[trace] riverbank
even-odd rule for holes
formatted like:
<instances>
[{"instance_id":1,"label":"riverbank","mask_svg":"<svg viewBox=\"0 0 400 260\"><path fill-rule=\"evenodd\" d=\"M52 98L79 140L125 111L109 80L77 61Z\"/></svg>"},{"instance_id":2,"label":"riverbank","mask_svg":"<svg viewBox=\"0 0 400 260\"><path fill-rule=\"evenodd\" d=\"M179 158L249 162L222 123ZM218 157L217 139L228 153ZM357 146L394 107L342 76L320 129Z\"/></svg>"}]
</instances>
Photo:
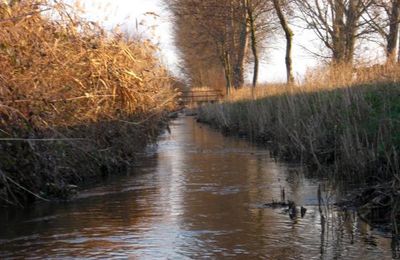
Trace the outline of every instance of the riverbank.
<instances>
[{"instance_id":1,"label":"riverbank","mask_svg":"<svg viewBox=\"0 0 400 260\"><path fill-rule=\"evenodd\" d=\"M97 24L85 20L67 4L48 1L22 1L10 4L4 3L0 4L0 99L0 205L24 206L38 200L66 199L77 190L77 185L90 179L122 171L135 160L135 154L142 149L157 136L166 123L168 112L175 108L175 95L168 72L157 58L157 47L146 40L125 35L119 31L107 32Z\"/></svg>"},{"instance_id":2,"label":"riverbank","mask_svg":"<svg viewBox=\"0 0 400 260\"><path fill-rule=\"evenodd\" d=\"M400 139L400 86L396 80L386 82L370 81L360 85L352 84L313 88L307 86L303 87L289 87L281 86L280 90L276 87L263 89L264 94L254 99L250 98L250 94L239 97L234 97L219 104L212 104L200 107L198 117L201 122L205 122L227 133L245 135L255 142L268 145L279 157L289 160L295 160L306 164L313 172L317 172L326 177L357 184L360 188L380 184L384 187L390 187L391 190L376 188L376 194L384 190L385 214L388 213L387 204L391 205L388 218L392 220L398 219L398 210L396 206L399 199L397 192L399 185L398 177L400 173L399 161ZM379 210L379 202L372 204L374 210ZM374 200L376 196L367 201L362 201L364 205Z\"/></svg>"}]
</instances>

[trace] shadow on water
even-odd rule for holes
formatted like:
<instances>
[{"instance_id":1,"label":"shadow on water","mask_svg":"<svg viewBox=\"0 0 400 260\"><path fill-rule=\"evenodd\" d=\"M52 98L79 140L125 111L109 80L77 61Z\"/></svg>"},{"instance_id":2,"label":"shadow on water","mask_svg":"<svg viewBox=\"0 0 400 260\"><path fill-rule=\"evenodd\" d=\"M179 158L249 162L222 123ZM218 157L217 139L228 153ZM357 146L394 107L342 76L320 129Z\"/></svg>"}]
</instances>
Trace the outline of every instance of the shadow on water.
<instances>
[{"instance_id":1,"label":"shadow on water","mask_svg":"<svg viewBox=\"0 0 400 260\"><path fill-rule=\"evenodd\" d=\"M192 259L233 257L247 259L378 259L389 259L395 256L391 239L374 231L351 211L341 211L332 206L337 195L326 184L304 177L299 167L273 161L267 150L256 147L243 140L227 137L196 123L192 118L178 118L171 126L172 133L163 135L156 146L150 147L138 166L133 169L131 176L113 179L101 185L85 190L73 201L66 204L41 204L21 212L4 212L0 214L0 258L67 258L71 257L88 258ZM286 197L307 208L304 218L299 217L290 218L283 208L265 208L264 203L280 199L283 188ZM319 211L317 191L320 184L324 188L321 195L324 203ZM324 222L321 217L321 211L324 216Z\"/></svg>"}]
</instances>

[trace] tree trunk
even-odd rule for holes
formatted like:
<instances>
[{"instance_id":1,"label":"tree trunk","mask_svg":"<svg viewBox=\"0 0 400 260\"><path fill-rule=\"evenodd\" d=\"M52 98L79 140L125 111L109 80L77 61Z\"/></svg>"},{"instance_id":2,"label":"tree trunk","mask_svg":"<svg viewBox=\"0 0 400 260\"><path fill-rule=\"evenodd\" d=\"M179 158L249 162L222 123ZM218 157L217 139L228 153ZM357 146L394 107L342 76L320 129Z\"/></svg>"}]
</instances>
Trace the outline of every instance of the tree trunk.
<instances>
[{"instance_id":1,"label":"tree trunk","mask_svg":"<svg viewBox=\"0 0 400 260\"><path fill-rule=\"evenodd\" d=\"M225 77L226 83L226 95L229 95L232 85L232 76L230 60L230 56L229 51L226 51L226 49L223 53L223 64Z\"/></svg>"},{"instance_id":2,"label":"tree trunk","mask_svg":"<svg viewBox=\"0 0 400 260\"><path fill-rule=\"evenodd\" d=\"M392 0L392 7L390 16L390 20L389 33L387 39L387 61L390 63L395 63L396 59L396 50L398 42L399 32L400 7L400 0Z\"/></svg>"},{"instance_id":3,"label":"tree trunk","mask_svg":"<svg viewBox=\"0 0 400 260\"><path fill-rule=\"evenodd\" d=\"M399 64L400 62L400 45L399 43L398 49L398 57L397 60ZM400 34L399 36L399 41L400 43Z\"/></svg>"},{"instance_id":4,"label":"tree trunk","mask_svg":"<svg viewBox=\"0 0 400 260\"><path fill-rule=\"evenodd\" d=\"M345 52L344 63L348 65L352 65L353 63L354 54L356 38L357 25L358 23L360 13L359 9L363 6L361 2L361 0L353 0L348 2L348 9L346 10L346 14L345 33L344 31L345 37Z\"/></svg>"},{"instance_id":5,"label":"tree trunk","mask_svg":"<svg viewBox=\"0 0 400 260\"><path fill-rule=\"evenodd\" d=\"M239 88L243 86L244 84L244 64L248 46L248 25L247 21L248 17L247 18L246 0L242 0L242 7L243 11L242 16L243 14L242 20L240 24L240 35L239 40L237 57L234 68L234 76L233 83L235 88Z\"/></svg>"},{"instance_id":6,"label":"tree trunk","mask_svg":"<svg viewBox=\"0 0 400 260\"><path fill-rule=\"evenodd\" d=\"M235 11L233 3L233 0L231 0L227 2L228 6L225 7L230 10L228 11L227 12L227 17L226 24L227 28L226 33L226 38L228 42L228 48L231 65L230 66L232 69L231 73L233 74L231 76L233 85L236 89L235 78L236 78L235 73L235 69L237 61L236 56L237 58L237 51L238 53L235 31L236 33L236 23L235 25L236 20Z\"/></svg>"},{"instance_id":7,"label":"tree trunk","mask_svg":"<svg viewBox=\"0 0 400 260\"><path fill-rule=\"evenodd\" d=\"M333 4L332 3L333 13L333 27L332 42L333 62L334 64L338 64L343 63L343 62L345 58L345 36L344 32L345 28L344 21L344 16L345 10L343 3L337 0L335 0Z\"/></svg>"},{"instance_id":8,"label":"tree trunk","mask_svg":"<svg viewBox=\"0 0 400 260\"><path fill-rule=\"evenodd\" d=\"M285 59L287 75L287 84L293 84L294 82L291 53L292 50L293 32L289 26L282 10L281 5L279 0L273 0L274 7L276 11L282 27L285 33L286 43L286 55Z\"/></svg>"},{"instance_id":9,"label":"tree trunk","mask_svg":"<svg viewBox=\"0 0 400 260\"><path fill-rule=\"evenodd\" d=\"M251 47L253 55L254 61L253 78L252 87L256 87L258 79L259 61L257 47L255 21L254 19L252 7L251 0L246 0L247 13L248 15L250 29L251 37Z\"/></svg>"}]
</instances>

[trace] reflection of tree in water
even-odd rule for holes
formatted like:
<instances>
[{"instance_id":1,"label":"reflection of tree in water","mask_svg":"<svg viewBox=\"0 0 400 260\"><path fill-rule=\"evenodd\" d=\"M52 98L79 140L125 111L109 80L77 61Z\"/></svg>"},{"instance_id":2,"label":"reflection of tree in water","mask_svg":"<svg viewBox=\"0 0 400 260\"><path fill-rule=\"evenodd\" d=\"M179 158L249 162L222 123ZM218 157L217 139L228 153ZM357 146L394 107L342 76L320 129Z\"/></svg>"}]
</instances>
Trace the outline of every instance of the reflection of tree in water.
<instances>
[{"instance_id":1,"label":"reflection of tree in water","mask_svg":"<svg viewBox=\"0 0 400 260\"><path fill-rule=\"evenodd\" d=\"M357 258L367 257L375 249L387 253L384 248L390 248L389 242L390 240L375 234L369 225L361 220L354 209L344 210L340 210L334 207L323 205L321 206L327 210L324 210L325 221L320 221L320 232L321 242L320 247L321 259L330 259L331 257L334 259ZM396 254L394 250L392 254ZM354 253L355 250L356 256Z\"/></svg>"}]
</instances>

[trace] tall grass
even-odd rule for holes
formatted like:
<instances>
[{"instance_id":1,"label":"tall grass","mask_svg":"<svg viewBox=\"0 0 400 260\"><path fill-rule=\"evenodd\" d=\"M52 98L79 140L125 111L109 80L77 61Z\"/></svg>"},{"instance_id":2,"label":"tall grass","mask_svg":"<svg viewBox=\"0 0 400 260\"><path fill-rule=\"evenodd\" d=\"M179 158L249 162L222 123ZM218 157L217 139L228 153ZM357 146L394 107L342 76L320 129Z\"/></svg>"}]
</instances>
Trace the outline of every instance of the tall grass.
<instances>
[{"instance_id":1,"label":"tall grass","mask_svg":"<svg viewBox=\"0 0 400 260\"><path fill-rule=\"evenodd\" d=\"M88 176L106 172L130 160L135 152L152 136L157 132L166 111L173 108L175 95L170 87L170 80L167 72L156 57L157 48L148 41L134 38L129 38L120 33L108 33L94 23L86 21L70 7L57 1L39 0L27 0L11 5L3 1L0 5L0 199L8 204L19 204L24 200L35 197L57 196L72 183L77 183Z\"/></svg>"},{"instance_id":2,"label":"tall grass","mask_svg":"<svg viewBox=\"0 0 400 260\"><path fill-rule=\"evenodd\" d=\"M226 131L243 133L260 142L272 144L274 150L284 157L301 160L310 166L323 172L335 172L339 177L361 181L383 178L391 178L400 174L399 158L400 146L400 67L387 65L351 70L345 67L322 69L309 74L303 86L287 86L281 85L260 87L253 91L249 89L243 89L235 92L222 103L206 105L200 108L199 119L210 123Z\"/></svg>"}]
</instances>

